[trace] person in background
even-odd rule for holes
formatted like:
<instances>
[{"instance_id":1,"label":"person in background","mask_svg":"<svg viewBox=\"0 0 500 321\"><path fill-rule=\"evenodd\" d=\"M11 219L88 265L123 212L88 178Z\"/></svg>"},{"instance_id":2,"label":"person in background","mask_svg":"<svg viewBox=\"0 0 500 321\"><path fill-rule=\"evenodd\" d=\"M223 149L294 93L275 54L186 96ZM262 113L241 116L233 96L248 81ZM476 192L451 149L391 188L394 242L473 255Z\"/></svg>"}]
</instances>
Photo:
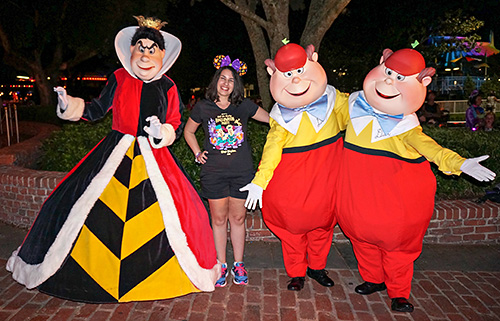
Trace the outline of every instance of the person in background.
<instances>
[{"instance_id":1,"label":"person in background","mask_svg":"<svg viewBox=\"0 0 500 321\"><path fill-rule=\"evenodd\" d=\"M195 161L201 164L201 172L200 176L202 192L202 196L208 199L212 221L212 225L218 261L222 264L221 277L216 281L215 287L224 287L227 283L228 271L226 259L226 252L228 221L230 225L230 236L234 254L234 262L231 270L234 284L244 285L248 284L248 277L243 260L246 231L245 223L246 209L244 205L248 193L238 190L251 181L255 173L251 153L251 147L248 141L247 125L249 118L268 123L270 118L267 112L248 99L244 99L244 89L243 82L240 76L246 73L246 65L237 59L233 61L227 56L219 55L214 60L214 65L217 69L207 89L205 98L195 105L185 126L184 135L185 139L195 156ZM203 150L199 146L195 133L201 124L205 135Z\"/></svg>"},{"instance_id":2,"label":"person in background","mask_svg":"<svg viewBox=\"0 0 500 321\"><path fill-rule=\"evenodd\" d=\"M489 132L493 130L494 123L496 118L494 113L490 111L487 111L484 120L485 125L484 126L484 130Z\"/></svg>"},{"instance_id":3,"label":"person in background","mask_svg":"<svg viewBox=\"0 0 500 321\"><path fill-rule=\"evenodd\" d=\"M469 107L466 111L466 127L473 131L476 131L484 128L484 119L485 113L484 108L481 107L482 101L482 96L478 90L473 90L469 97Z\"/></svg>"},{"instance_id":4,"label":"person in background","mask_svg":"<svg viewBox=\"0 0 500 321\"><path fill-rule=\"evenodd\" d=\"M428 92L426 100L419 111L420 112L419 119L421 123L430 125L434 125L438 126L442 124L445 124L447 120L446 117L438 103L435 102L436 92L432 90Z\"/></svg>"},{"instance_id":5,"label":"person in background","mask_svg":"<svg viewBox=\"0 0 500 321\"><path fill-rule=\"evenodd\" d=\"M496 103L499 102L500 102L500 99L497 98L496 95L495 91L490 91L490 93L487 97L486 107L486 111L491 111L494 115L496 108Z\"/></svg>"}]
</instances>

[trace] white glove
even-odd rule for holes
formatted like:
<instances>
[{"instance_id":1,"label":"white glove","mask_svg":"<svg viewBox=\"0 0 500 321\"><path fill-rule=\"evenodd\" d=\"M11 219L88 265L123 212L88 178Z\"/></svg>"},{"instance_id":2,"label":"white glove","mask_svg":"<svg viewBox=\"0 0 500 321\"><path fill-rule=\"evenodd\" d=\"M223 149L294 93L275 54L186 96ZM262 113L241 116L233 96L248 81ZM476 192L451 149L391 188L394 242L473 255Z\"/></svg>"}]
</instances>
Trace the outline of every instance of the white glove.
<instances>
[{"instance_id":1,"label":"white glove","mask_svg":"<svg viewBox=\"0 0 500 321\"><path fill-rule=\"evenodd\" d=\"M490 181L494 179L496 175L494 172L483 166L478 163L482 161L489 157L489 155L484 155L479 157L467 159L465 161L462 165L460 169L463 172L479 181Z\"/></svg>"},{"instance_id":2,"label":"white glove","mask_svg":"<svg viewBox=\"0 0 500 321\"><path fill-rule=\"evenodd\" d=\"M59 87L54 87L54 91L58 94L58 108L63 111L64 111L67 109L68 105L68 101L67 94L66 90L62 87L58 86Z\"/></svg>"},{"instance_id":3,"label":"white glove","mask_svg":"<svg viewBox=\"0 0 500 321\"><path fill-rule=\"evenodd\" d=\"M150 121L150 125L144 127L144 131L151 136L158 139L162 139L163 137L162 133L161 132L161 127L162 125L160 121L157 116L153 115L146 118L146 121Z\"/></svg>"},{"instance_id":4,"label":"white glove","mask_svg":"<svg viewBox=\"0 0 500 321\"><path fill-rule=\"evenodd\" d=\"M245 186L239 189L241 192L246 191L248 191L248 195L244 205L247 209L251 210L255 210L257 203L258 203L261 208L263 207L262 200L263 188L253 183L250 183Z\"/></svg>"}]
</instances>

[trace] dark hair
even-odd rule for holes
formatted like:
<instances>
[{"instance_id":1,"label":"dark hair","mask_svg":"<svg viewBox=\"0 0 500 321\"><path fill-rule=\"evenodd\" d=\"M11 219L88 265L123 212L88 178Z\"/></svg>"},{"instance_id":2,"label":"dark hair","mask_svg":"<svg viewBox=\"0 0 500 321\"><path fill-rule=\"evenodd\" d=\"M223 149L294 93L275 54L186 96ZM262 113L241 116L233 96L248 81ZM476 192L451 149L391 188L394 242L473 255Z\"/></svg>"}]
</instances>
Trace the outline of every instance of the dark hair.
<instances>
[{"instance_id":1,"label":"dark hair","mask_svg":"<svg viewBox=\"0 0 500 321\"><path fill-rule=\"evenodd\" d=\"M473 90L469 97L469 101L468 101L470 106L474 105L478 96L481 96L481 93L477 90Z\"/></svg>"},{"instance_id":2,"label":"dark hair","mask_svg":"<svg viewBox=\"0 0 500 321\"><path fill-rule=\"evenodd\" d=\"M217 84L221 75L222 71L227 69L231 71L234 79L234 85L233 90L229 97L230 102L235 105L239 105L243 101L244 97L244 85L242 80L235 70L235 69L229 66L225 66L218 69L215 73L211 81L206 90L205 98L211 101L219 101L217 90Z\"/></svg>"},{"instance_id":3,"label":"dark hair","mask_svg":"<svg viewBox=\"0 0 500 321\"><path fill-rule=\"evenodd\" d=\"M135 46L138 40L143 39L149 39L157 44L160 50L164 50L165 48L165 44L164 39L159 30L151 28L145 27L139 27L136 31L132 38L131 43L132 46Z\"/></svg>"}]
</instances>

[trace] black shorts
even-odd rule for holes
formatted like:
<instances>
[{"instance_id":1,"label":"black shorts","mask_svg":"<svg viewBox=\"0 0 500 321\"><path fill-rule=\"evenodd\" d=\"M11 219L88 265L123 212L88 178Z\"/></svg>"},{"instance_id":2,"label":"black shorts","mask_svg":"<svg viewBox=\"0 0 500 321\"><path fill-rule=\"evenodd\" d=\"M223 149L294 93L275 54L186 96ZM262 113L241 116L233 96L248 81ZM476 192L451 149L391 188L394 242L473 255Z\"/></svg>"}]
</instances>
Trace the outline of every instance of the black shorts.
<instances>
[{"instance_id":1,"label":"black shorts","mask_svg":"<svg viewBox=\"0 0 500 321\"><path fill-rule=\"evenodd\" d=\"M245 172L238 172L234 173L228 172L202 172L200 176L201 188L201 193L204 198L211 199L219 199L227 197L232 197L242 199L246 199L248 192L241 192L238 190L251 182L254 177L254 171L247 171Z\"/></svg>"}]
</instances>

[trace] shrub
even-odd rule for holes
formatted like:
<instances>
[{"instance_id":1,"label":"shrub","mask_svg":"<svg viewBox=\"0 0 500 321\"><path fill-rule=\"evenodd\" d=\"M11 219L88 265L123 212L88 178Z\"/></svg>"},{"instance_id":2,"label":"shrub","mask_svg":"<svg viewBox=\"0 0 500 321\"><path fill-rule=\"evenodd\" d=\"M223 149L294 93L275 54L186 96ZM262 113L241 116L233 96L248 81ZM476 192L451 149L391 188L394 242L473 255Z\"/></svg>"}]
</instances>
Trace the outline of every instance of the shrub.
<instances>
[{"instance_id":1,"label":"shrub","mask_svg":"<svg viewBox=\"0 0 500 321\"><path fill-rule=\"evenodd\" d=\"M484 132L473 132L463 127L457 128L442 128L424 127L424 132L433 138L437 143L458 153L463 157L468 158L478 157L486 154L490 155L490 158L480 163L496 173L500 173L500 146L498 143L500 140L500 131ZM495 183L484 183L479 182L465 174L458 176L450 176L438 171L437 166L433 164L432 169L436 176L437 184L437 199L446 199L469 198L484 194L484 190L494 185ZM499 179L494 180L498 183Z\"/></svg>"},{"instance_id":2,"label":"shrub","mask_svg":"<svg viewBox=\"0 0 500 321\"><path fill-rule=\"evenodd\" d=\"M88 123L82 122L67 124L49 139L45 141L43 147L44 155L41 161L41 168L45 170L68 171L78 163L110 130L112 117L109 115L98 123ZM492 132L471 132L464 128L444 128L424 127L424 132L435 139L440 145L455 151L464 157L469 158L489 154L490 158L481 163L495 172L500 174L500 131L496 130ZM475 197L481 194L496 183L480 183L464 174L457 176L448 176L438 171L436 166L432 164L432 169L436 176L437 182L437 198L442 199L464 198ZM185 170L188 175L194 182L196 187L200 188L199 181L200 165L195 163L193 153L181 136L170 148ZM249 138L252 148L253 160L256 168L259 163L269 126L252 120L249 123ZM203 131L200 126L196 134L201 147L203 138ZM183 116L183 120L187 120L188 114L187 110Z\"/></svg>"},{"instance_id":3,"label":"shrub","mask_svg":"<svg viewBox=\"0 0 500 321\"><path fill-rule=\"evenodd\" d=\"M39 105L33 106L24 106L20 105L17 109L18 115L18 119L21 121L33 121L58 125L60 126L68 122L61 119L57 117L54 106L43 106Z\"/></svg>"},{"instance_id":4,"label":"shrub","mask_svg":"<svg viewBox=\"0 0 500 321\"><path fill-rule=\"evenodd\" d=\"M54 171L61 171L66 172L70 170L101 140L111 131L112 114L109 114L101 120L92 123L81 121L75 123L67 122L63 125L61 130L53 133L50 138L46 139L43 143L42 148L43 154L39 161L39 165L40 169Z\"/></svg>"}]
</instances>

